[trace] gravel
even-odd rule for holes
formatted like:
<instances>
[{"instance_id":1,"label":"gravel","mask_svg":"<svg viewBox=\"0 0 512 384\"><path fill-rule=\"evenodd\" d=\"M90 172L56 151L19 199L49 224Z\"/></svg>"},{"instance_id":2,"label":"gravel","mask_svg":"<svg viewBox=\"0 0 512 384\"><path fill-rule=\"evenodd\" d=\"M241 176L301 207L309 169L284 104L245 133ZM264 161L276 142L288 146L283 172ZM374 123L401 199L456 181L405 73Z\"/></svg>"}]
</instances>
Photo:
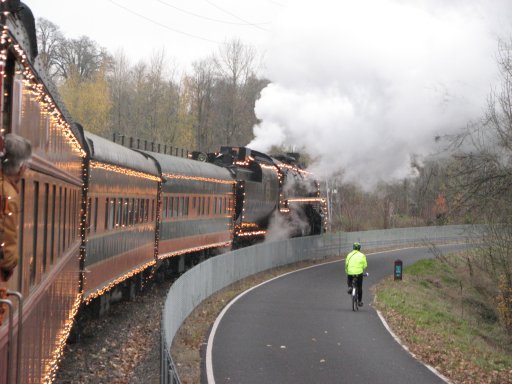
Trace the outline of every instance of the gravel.
<instances>
[{"instance_id":1,"label":"gravel","mask_svg":"<svg viewBox=\"0 0 512 384\"><path fill-rule=\"evenodd\" d=\"M98 319L91 318L87 310L81 315L77 325L80 330L80 336L75 342L68 342L54 383L131 383L158 384L160 379L160 323L163 304L171 283L167 281L162 283L155 282L150 285L132 301L124 301L113 304L109 313L103 317Z\"/></svg>"}]
</instances>

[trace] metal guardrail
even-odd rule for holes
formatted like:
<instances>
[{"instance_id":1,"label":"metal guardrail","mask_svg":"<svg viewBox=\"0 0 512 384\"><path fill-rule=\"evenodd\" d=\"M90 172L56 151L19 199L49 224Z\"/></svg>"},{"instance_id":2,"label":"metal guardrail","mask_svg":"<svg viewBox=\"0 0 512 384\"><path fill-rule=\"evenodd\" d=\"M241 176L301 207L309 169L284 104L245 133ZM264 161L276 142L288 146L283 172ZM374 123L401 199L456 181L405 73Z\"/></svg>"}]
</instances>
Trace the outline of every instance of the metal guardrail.
<instances>
[{"instance_id":1,"label":"metal guardrail","mask_svg":"<svg viewBox=\"0 0 512 384\"><path fill-rule=\"evenodd\" d=\"M185 319L203 300L219 290L239 280L262 271L301 261L320 259L347 253L351 248L353 242L361 242L365 250L393 246L421 245L461 241L481 236L484 226L460 225L456 226L427 227L336 233L307 237L260 244L226 253L204 261L181 276L171 287L168 293L163 310L161 332L161 384L181 383L170 352L173 339Z\"/></svg>"}]
</instances>

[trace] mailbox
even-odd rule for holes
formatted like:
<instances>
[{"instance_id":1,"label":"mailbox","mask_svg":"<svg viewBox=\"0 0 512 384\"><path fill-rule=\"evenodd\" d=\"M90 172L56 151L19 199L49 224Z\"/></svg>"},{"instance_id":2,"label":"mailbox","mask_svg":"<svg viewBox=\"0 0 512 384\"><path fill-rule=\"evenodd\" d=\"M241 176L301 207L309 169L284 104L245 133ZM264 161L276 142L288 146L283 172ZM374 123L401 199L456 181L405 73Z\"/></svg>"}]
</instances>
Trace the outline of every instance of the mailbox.
<instances>
[{"instance_id":1,"label":"mailbox","mask_svg":"<svg viewBox=\"0 0 512 384\"><path fill-rule=\"evenodd\" d=\"M402 261L398 259L399 260L395 260L394 265L394 280L402 280L403 265Z\"/></svg>"}]
</instances>

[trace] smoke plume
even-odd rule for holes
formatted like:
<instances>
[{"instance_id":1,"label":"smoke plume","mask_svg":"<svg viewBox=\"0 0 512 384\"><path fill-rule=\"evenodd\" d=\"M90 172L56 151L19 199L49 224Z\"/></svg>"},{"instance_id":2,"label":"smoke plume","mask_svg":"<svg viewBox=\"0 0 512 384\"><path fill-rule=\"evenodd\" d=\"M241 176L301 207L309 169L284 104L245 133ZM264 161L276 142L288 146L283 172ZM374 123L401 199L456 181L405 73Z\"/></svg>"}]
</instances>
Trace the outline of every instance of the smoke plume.
<instances>
[{"instance_id":1,"label":"smoke plume","mask_svg":"<svg viewBox=\"0 0 512 384\"><path fill-rule=\"evenodd\" d=\"M483 114L487 96L497 79L496 55L499 38L508 39L512 8L511 1L457 0L446 2L439 0L342 0L338 1L320 0L314 3L303 1L290 1L275 27L267 56L268 76L272 83L263 90L254 110L261 123L254 127L255 139L248 147L266 152L273 145L294 146L307 152L316 160L313 171L327 176L341 170L347 180L357 180L370 187L382 179L401 178L410 175L410 156L426 156L435 150L435 137L455 132Z\"/></svg>"}]
</instances>

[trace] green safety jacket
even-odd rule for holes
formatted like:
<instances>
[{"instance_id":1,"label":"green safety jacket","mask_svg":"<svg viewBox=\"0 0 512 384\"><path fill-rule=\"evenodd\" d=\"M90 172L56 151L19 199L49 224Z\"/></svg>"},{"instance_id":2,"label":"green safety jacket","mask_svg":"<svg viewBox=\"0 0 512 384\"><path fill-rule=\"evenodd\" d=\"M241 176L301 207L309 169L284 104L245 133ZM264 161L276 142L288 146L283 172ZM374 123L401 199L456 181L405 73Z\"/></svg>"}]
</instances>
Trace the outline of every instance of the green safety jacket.
<instances>
[{"instance_id":1,"label":"green safety jacket","mask_svg":"<svg viewBox=\"0 0 512 384\"><path fill-rule=\"evenodd\" d=\"M362 252L355 250L351 251L346 257L345 262L345 271L347 275L357 275L362 274L367 267L367 263L366 256Z\"/></svg>"}]
</instances>

